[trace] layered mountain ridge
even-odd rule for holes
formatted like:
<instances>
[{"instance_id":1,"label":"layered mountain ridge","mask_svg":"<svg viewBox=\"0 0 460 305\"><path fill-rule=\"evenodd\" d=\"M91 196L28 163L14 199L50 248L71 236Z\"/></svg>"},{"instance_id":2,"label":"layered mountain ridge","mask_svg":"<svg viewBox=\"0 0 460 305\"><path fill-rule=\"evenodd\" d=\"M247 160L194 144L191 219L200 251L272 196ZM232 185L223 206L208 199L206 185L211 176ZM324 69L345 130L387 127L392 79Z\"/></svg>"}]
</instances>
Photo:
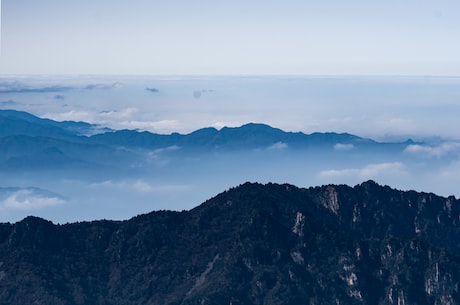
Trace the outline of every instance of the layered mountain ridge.
<instances>
[{"instance_id":1,"label":"layered mountain ridge","mask_svg":"<svg viewBox=\"0 0 460 305\"><path fill-rule=\"evenodd\" d=\"M397 190L368 181L353 187L342 185L328 185L320 187L300 188L287 184L268 184L246 183L222 193L191 210L179 212L159 211L141 215L125 221L97 221L57 225L36 217L29 217L18 223L0 225L0 304L258 304L460 304L460 201L453 196L446 198L430 193Z\"/></svg>"},{"instance_id":2,"label":"layered mountain ridge","mask_svg":"<svg viewBox=\"0 0 460 305\"><path fill-rule=\"evenodd\" d=\"M114 130L88 123L67 121L61 122L40 118L28 113L14 110L0 110L0 168L6 171L51 169L55 168L102 169L111 168L115 170L132 167L132 163L145 161L145 151L168 150L186 154L193 153L204 154L242 152L250 152L256 150L262 150L321 151L332 153L337 144L347 148L361 148L368 152L401 152L411 141L400 143L381 143L346 133L319 133L305 134L301 132L286 132L264 124L250 123L237 127L225 127L219 130L211 127L197 130L188 134L158 134L145 131L129 130Z\"/></svg>"}]
</instances>

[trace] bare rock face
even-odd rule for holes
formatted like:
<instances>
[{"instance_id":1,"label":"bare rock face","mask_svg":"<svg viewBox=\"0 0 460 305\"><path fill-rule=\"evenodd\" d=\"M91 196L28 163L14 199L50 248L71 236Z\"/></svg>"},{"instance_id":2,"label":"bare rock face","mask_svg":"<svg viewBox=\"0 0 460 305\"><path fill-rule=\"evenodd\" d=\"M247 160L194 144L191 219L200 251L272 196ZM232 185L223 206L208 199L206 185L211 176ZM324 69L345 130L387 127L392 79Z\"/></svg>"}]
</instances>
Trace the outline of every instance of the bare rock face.
<instances>
[{"instance_id":1,"label":"bare rock face","mask_svg":"<svg viewBox=\"0 0 460 305\"><path fill-rule=\"evenodd\" d=\"M138 304L361 304L390 305L415 304L445 305L460 304L460 201L452 197L444 198L431 194L397 190L368 181L353 188L341 184L305 189L287 185L247 183L220 194L192 210L183 212L161 211L139 216L123 222L103 221L56 225L38 218L29 217L15 224L0 224L0 304L95 304L100 305Z\"/></svg>"}]
</instances>

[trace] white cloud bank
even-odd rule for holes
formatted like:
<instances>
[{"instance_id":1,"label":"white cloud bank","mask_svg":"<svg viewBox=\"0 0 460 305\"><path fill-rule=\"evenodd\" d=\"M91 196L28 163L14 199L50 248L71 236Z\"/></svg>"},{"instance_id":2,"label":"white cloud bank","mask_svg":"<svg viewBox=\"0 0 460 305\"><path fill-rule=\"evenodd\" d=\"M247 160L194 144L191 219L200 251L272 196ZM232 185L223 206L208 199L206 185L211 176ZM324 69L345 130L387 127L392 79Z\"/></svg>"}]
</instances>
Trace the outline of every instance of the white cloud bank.
<instances>
[{"instance_id":1,"label":"white cloud bank","mask_svg":"<svg viewBox=\"0 0 460 305\"><path fill-rule=\"evenodd\" d=\"M3 197L0 201L0 211L11 210L31 211L53 206L59 205L65 203L64 199L57 195L36 189L16 189L10 191L4 192Z\"/></svg>"},{"instance_id":2,"label":"white cloud bank","mask_svg":"<svg viewBox=\"0 0 460 305\"><path fill-rule=\"evenodd\" d=\"M460 153L460 142L445 142L438 145L432 145L432 146L416 144L408 145L404 151L404 152L412 154L420 154L425 156L432 157L440 158L448 154L455 153Z\"/></svg>"},{"instance_id":3,"label":"white cloud bank","mask_svg":"<svg viewBox=\"0 0 460 305\"><path fill-rule=\"evenodd\" d=\"M383 163L370 164L362 168L351 168L347 169L331 170L324 170L319 173L319 177L323 179L346 178L356 178L360 180L371 179L375 179L381 176L386 175L403 175L407 174L407 172L404 164L400 162L387 162Z\"/></svg>"},{"instance_id":4,"label":"white cloud bank","mask_svg":"<svg viewBox=\"0 0 460 305\"><path fill-rule=\"evenodd\" d=\"M117 190L127 190L134 191L138 193L168 192L180 191L188 189L188 185L159 185L151 183L142 179L138 179L136 180L125 180L121 181L107 180L91 184L89 185L95 189L102 187Z\"/></svg>"}]
</instances>

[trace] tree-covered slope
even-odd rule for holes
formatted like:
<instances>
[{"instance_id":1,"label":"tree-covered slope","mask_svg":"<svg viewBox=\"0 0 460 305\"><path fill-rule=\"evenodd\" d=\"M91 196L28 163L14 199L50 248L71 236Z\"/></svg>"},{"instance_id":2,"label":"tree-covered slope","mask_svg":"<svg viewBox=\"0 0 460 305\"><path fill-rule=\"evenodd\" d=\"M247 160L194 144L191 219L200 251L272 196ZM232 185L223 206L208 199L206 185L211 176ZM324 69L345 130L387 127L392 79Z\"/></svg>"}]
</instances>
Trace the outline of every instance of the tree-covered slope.
<instances>
[{"instance_id":1,"label":"tree-covered slope","mask_svg":"<svg viewBox=\"0 0 460 305\"><path fill-rule=\"evenodd\" d=\"M397 190L368 181L353 188L343 185L332 185L306 189L288 185L246 183L218 195L192 210L180 212L158 211L120 222L110 221L87 222L58 225L32 216L18 223L0 225L0 304L241 304L460 304L460 202L452 197L444 198L431 194Z\"/></svg>"}]
</instances>

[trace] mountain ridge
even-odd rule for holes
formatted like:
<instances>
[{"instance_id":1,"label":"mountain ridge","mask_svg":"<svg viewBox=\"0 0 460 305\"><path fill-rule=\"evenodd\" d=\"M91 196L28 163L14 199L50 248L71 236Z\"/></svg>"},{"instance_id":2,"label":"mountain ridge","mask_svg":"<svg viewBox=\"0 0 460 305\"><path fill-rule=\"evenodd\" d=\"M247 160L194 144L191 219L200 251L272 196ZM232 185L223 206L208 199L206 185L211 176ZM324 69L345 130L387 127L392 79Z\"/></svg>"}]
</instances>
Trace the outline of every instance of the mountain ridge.
<instances>
[{"instance_id":1,"label":"mountain ridge","mask_svg":"<svg viewBox=\"0 0 460 305\"><path fill-rule=\"evenodd\" d=\"M101 127L98 125L84 122L66 121L56 121L49 119L41 118L26 112L8 109L6 110L0 110L0 123L4 127L0 136L23 135L29 135L33 136L42 135L41 130L37 131L32 128L47 126L52 127L45 131L49 132L49 136L56 134L63 137L72 135L77 137L98 138L120 133L134 135L134 134L145 135L156 137L170 137L174 139L190 136L194 139L204 135L212 137L222 133L221 137L226 138L235 134L239 135L243 135L247 137L253 134L266 135L276 138L278 140L284 138L297 138L306 136L313 138L318 138L322 136L332 136L340 139L357 140L375 141L347 133L327 132L322 133L318 132L307 134L300 132L285 131L267 124L250 122L237 127L222 127L220 130L213 127L206 127L198 129L189 133L183 134L175 132L168 134L161 134L144 131L126 129L118 130L113 130L102 127L100 132L94 135L87 135L81 130L86 130L86 134L90 128ZM15 130L4 128L13 123L30 124L29 128L18 128L15 125ZM60 129L61 133L57 132Z\"/></svg>"},{"instance_id":2,"label":"mountain ridge","mask_svg":"<svg viewBox=\"0 0 460 305\"><path fill-rule=\"evenodd\" d=\"M234 304L421 304L440 305L457 304L460 297L458 282L460 278L460 201L452 197L444 198L431 193L397 190L368 181L353 187L342 185L325 185L320 187L300 188L287 184L272 184L246 183L219 194L193 209L181 212L159 211L141 215L125 221L111 221L105 220L58 225L36 217L29 217L14 224L0 224L0 303L15 305L36 302L43 304Z\"/></svg>"},{"instance_id":3,"label":"mountain ridge","mask_svg":"<svg viewBox=\"0 0 460 305\"><path fill-rule=\"evenodd\" d=\"M250 123L237 127L224 127L220 130L210 127L199 129L187 134L172 133L168 134L159 134L146 131L128 130L107 130L97 125L81 122L66 121L62 122L39 118L29 113L13 110L0 110L0 168L9 171L14 170L29 171L45 170L50 166L54 168L114 168L132 168L159 150L168 150L171 158L186 159L189 154L207 155L220 154L230 154L234 152L251 153L255 151L276 151L336 153L346 154L347 150L360 149L373 153L386 150L394 152L403 151L409 143L381 143L346 133L319 133L305 134L301 132L287 132L261 123ZM107 132L88 135L97 128Z\"/></svg>"},{"instance_id":4,"label":"mountain ridge","mask_svg":"<svg viewBox=\"0 0 460 305\"><path fill-rule=\"evenodd\" d=\"M128 147L146 149L152 149L165 148L169 146L176 146L193 150L200 149L235 149L239 150L256 149L263 149L275 145L297 149L317 149L332 148L335 144L363 147L370 150L375 146L384 146L388 147L406 145L413 142L379 142L347 133L326 132L322 133L316 132L309 134L301 132L289 132L261 123L249 123L236 127L225 127L218 129L211 127L201 128L186 134L175 133L167 134L160 134L147 131L129 130L112 130L97 125L84 122L65 121L61 122L40 118L26 112L11 110L0 110L0 138L22 136L40 137L88 145L93 144L105 145L114 149L118 147ZM94 134L95 129L100 131Z\"/></svg>"}]
</instances>

